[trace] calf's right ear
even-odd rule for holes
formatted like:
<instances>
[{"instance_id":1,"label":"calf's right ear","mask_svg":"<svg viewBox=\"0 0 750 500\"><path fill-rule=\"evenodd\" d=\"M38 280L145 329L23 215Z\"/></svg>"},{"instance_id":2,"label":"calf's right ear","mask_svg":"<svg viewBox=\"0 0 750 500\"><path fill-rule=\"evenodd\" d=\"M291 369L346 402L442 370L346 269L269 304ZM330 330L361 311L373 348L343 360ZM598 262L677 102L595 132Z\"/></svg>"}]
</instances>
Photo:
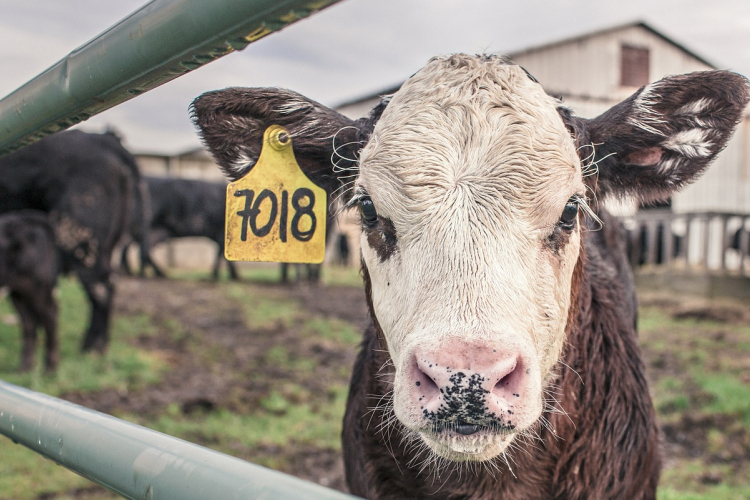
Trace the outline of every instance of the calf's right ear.
<instances>
[{"instance_id":1,"label":"calf's right ear","mask_svg":"<svg viewBox=\"0 0 750 500\"><path fill-rule=\"evenodd\" d=\"M224 172L233 181L244 176L256 163L260 154L265 130L272 125L282 125L290 133L296 158L301 168L311 180L330 193L338 187L338 174L355 166L359 151L364 145L369 135L363 120L354 121L334 111L297 93L288 90L272 88L228 88L205 93L193 101L190 112L204 143Z\"/></svg>"},{"instance_id":2,"label":"calf's right ear","mask_svg":"<svg viewBox=\"0 0 750 500\"><path fill-rule=\"evenodd\" d=\"M736 125L741 119L750 98L750 90L747 79L738 74L725 71L706 71L668 77L640 89L633 95L596 118L588 120L574 117L566 110L561 110L561 116L574 135L585 167L597 173L586 178L593 191L600 196L628 196L647 203L666 199L675 191L696 180L727 143Z\"/></svg>"}]
</instances>

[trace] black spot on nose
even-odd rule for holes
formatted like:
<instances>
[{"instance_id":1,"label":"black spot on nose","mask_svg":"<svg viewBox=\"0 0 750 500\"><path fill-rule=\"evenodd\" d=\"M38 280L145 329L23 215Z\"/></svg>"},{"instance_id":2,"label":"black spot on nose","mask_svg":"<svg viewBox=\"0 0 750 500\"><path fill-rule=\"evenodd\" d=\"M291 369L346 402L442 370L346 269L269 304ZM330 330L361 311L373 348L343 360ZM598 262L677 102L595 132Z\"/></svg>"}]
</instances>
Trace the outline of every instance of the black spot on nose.
<instances>
[{"instance_id":1,"label":"black spot on nose","mask_svg":"<svg viewBox=\"0 0 750 500\"><path fill-rule=\"evenodd\" d=\"M456 426L455 430L458 434L465 435L470 435L476 433L483 427L479 425L465 424L460 424Z\"/></svg>"}]
</instances>

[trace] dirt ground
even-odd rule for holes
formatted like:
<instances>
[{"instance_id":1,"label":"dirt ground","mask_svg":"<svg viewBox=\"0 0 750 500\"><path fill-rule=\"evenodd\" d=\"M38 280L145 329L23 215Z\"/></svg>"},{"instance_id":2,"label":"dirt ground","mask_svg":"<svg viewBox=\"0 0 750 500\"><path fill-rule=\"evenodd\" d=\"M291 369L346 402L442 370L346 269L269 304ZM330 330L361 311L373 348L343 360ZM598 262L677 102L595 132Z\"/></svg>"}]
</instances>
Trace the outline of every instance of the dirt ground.
<instances>
[{"instance_id":1,"label":"dirt ground","mask_svg":"<svg viewBox=\"0 0 750 500\"><path fill-rule=\"evenodd\" d=\"M241 413L257 408L262 398L267 397L273 386L282 386L285 381L300 384L313 394L325 393L332 382L346 383L357 351L349 345L341 345L326 339L300 339L295 322L277 321L256 329L248 327L243 317L243 307L247 307L240 298L228 299L227 294L218 292L216 284L205 281L121 278L118 283L115 314L147 314L165 331L139 337L139 347L156 352L171 366L159 384L128 393L112 390L65 394L64 399L107 413L126 413L142 415L158 415L171 405L178 405L183 414L221 409ZM366 326L367 312L363 290L354 287L301 285L291 286L264 284L263 289L264 299L294 299L304 311L328 318L336 318L349 322L359 330ZM324 449L306 449L297 445L292 449L269 446L252 450L236 449L234 455L253 461L263 458L275 458L285 472L340 490L345 490L343 465L340 453ZM290 359L311 359L316 366L314 377L300 377L269 361L268 352L279 344L287 347ZM175 336L173 332L176 317L186 334ZM211 442L201 442L200 436L191 436L189 440L211 447Z\"/></svg>"},{"instance_id":2,"label":"dirt ground","mask_svg":"<svg viewBox=\"0 0 750 500\"><path fill-rule=\"evenodd\" d=\"M153 318L161 331L138 339L139 347L156 353L171 366L160 383L131 392L111 390L66 394L65 399L108 413L156 415L177 404L183 414L221 409L242 413L255 408L274 386L287 381L302 385L312 393L325 393L332 382L347 383L356 348L323 338L299 338L300 322L278 320L259 328L248 326L243 308L252 307L241 295L231 296L219 292L219 285L202 281L121 278L118 283L116 315L144 314ZM662 421L663 448L666 468L680 467L681 461L699 458L702 462L727 464L735 474L745 474L750 463L750 432L732 416L689 410L702 407L713 396L686 381L688 407L672 411L668 405L660 410L669 416ZM641 306L660 311L672 319L691 319L707 322L712 326L695 334L717 340L716 352L736 360L746 377L750 370L750 352L737 358L731 325L750 325L750 309L735 305L721 306L699 301L685 301L657 296L645 296ZM358 288L339 286L288 286L266 284L252 286L267 299L293 299L305 311L327 318L335 318L351 323L359 332L367 324L367 312L363 290ZM238 448L235 455L254 461L261 457L277 459L281 470L336 489L345 490L342 458L337 450L299 447L264 446L253 450ZM649 336L689 347L695 347L683 331L646 333L644 358L652 388L667 376L682 380L686 361L669 349L650 349ZM313 360L316 376L301 377L270 361L267 353L280 344L288 349L290 358ZM725 472L707 471L698 479L702 485L718 484L726 479ZM174 319L179 318L182 334L175 335ZM716 447L716 429L722 436L723 445ZM199 435L189 439L208 446ZM750 339L734 339L743 343ZM265 376L257 377L260 369Z\"/></svg>"}]
</instances>

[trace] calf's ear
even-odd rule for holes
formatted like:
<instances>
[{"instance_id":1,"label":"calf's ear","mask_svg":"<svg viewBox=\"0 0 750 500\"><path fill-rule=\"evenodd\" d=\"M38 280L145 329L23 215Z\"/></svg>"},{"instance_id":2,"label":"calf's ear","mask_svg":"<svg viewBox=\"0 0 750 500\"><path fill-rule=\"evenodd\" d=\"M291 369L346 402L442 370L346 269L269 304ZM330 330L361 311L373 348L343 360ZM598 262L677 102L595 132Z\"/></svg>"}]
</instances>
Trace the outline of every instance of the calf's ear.
<instances>
[{"instance_id":1,"label":"calf's ear","mask_svg":"<svg viewBox=\"0 0 750 500\"><path fill-rule=\"evenodd\" d=\"M339 185L338 176L352 175L345 172L355 166L359 151L364 145L371 131L370 118L354 121L293 91L273 88L228 88L205 93L193 101L190 112L204 143L224 172L232 180L237 180L246 174L255 164L260 154L265 130L273 124L284 126L290 133L296 158L303 171L317 184L332 193Z\"/></svg>"},{"instance_id":2,"label":"calf's ear","mask_svg":"<svg viewBox=\"0 0 750 500\"><path fill-rule=\"evenodd\" d=\"M632 96L596 118L588 120L574 117L566 110L560 110L563 119L574 134L587 181L599 196L630 196L645 202L664 200L674 192L698 177L727 143L750 98L749 80L738 74L725 71L705 71L683 75L668 77L640 89Z\"/></svg>"}]
</instances>

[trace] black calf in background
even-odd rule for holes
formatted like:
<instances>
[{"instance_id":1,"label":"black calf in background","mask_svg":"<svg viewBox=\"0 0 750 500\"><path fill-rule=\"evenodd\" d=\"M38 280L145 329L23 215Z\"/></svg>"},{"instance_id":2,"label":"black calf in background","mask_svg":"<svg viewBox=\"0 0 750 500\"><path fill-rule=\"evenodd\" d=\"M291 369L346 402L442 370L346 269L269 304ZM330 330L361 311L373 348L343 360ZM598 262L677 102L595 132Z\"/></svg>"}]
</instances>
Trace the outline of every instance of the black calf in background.
<instances>
[{"instance_id":1,"label":"black calf in background","mask_svg":"<svg viewBox=\"0 0 750 500\"><path fill-rule=\"evenodd\" d=\"M0 215L0 288L5 287L9 289L12 301L19 315L22 329L22 350L20 370L27 371L33 367L38 327L44 328L46 336L45 370L49 373L56 369L59 359L59 353L56 328L58 307L53 294L60 268L54 230L49 221L47 214L33 210L22 210Z\"/></svg>"},{"instance_id":2,"label":"black calf in background","mask_svg":"<svg viewBox=\"0 0 750 500\"><path fill-rule=\"evenodd\" d=\"M90 134L75 130L55 134L0 159L0 214L22 209L34 209L48 213L54 229L56 244L60 252L63 272L74 272L82 284L91 303L91 320L82 343L82 350L106 351L114 288L111 278L111 261L113 248L122 236L134 198L138 198L140 178L135 160L113 133Z\"/></svg>"}]
</instances>

